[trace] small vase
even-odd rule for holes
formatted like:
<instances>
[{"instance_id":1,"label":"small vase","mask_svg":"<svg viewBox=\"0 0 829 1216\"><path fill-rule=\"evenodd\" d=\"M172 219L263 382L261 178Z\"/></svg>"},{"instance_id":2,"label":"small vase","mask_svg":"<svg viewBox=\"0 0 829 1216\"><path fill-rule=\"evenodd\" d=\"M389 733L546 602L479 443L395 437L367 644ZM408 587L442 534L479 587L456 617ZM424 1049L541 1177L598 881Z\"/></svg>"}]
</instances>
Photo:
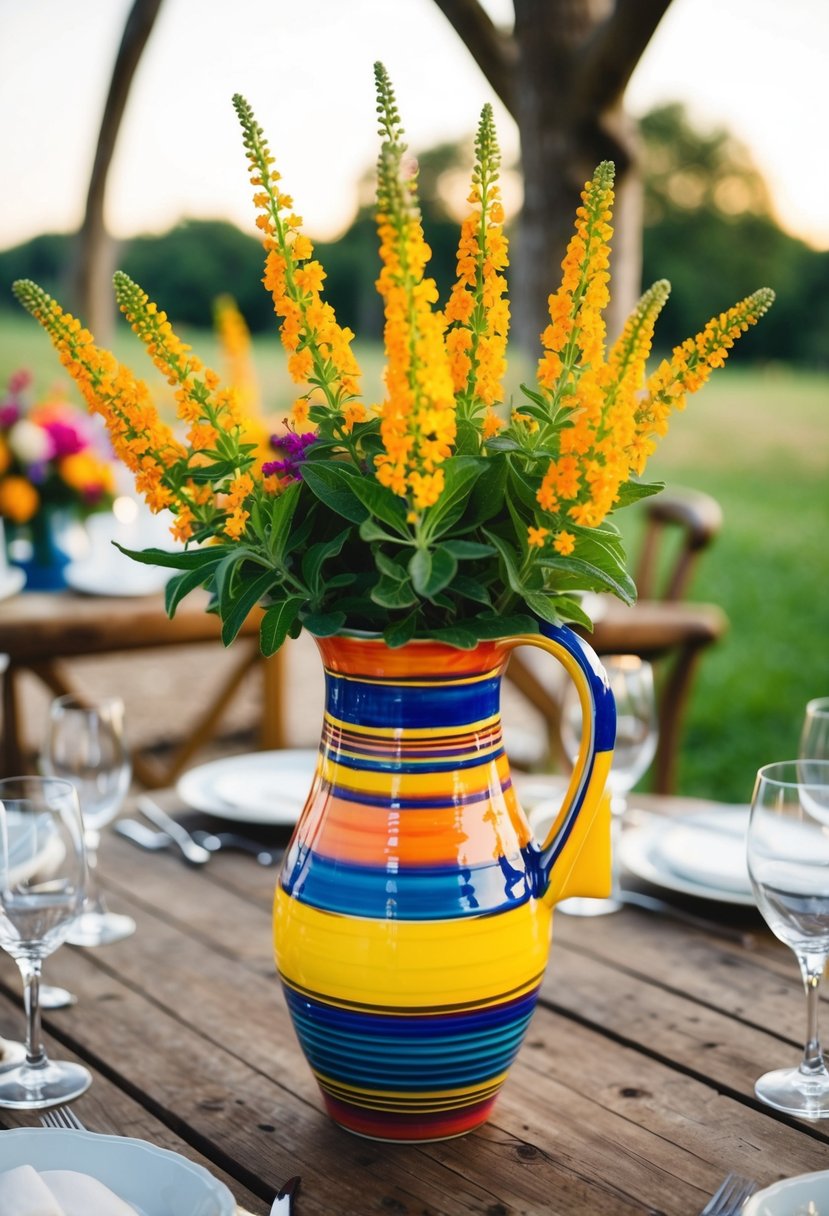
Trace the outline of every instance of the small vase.
<instances>
[{"instance_id":1,"label":"small vase","mask_svg":"<svg viewBox=\"0 0 829 1216\"><path fill-rule=\"evenodd\" d=\"M380 640L346 636L318 640L326 676L326 704L318 763L310 794L290 843L275 892L275 958L296 1033L334 1120L352 1132L387 1141L437 1140L466 1133L486 1120L530 1021L548 955L554 902L572 895L607 895L610 887L608 799L602 797L614 740L616 711L601 667L592 651L571 630L543 625L544 634L482 642L471 652L424 640L391 650ZM585 725L581 751L564 803L546 841L535 841L513 789L499 721L500 681L511 651L519 643L541 647L563 663L581 693Z\"/></svg>"},{"instance_id":2,"label":"small vase","mask_svg":"<svg viewBox=\"0 0 829 1216\"><path fill-rule=\"evenodd\" d=\"M57 591L66 588L65 569L73 559L65 546L67 533L73 518L71 513L62 508L42 507L24 528L14 528L14 536L9 545L9 560L26 574L26 591Z\"/></svg>"}]
</instances>

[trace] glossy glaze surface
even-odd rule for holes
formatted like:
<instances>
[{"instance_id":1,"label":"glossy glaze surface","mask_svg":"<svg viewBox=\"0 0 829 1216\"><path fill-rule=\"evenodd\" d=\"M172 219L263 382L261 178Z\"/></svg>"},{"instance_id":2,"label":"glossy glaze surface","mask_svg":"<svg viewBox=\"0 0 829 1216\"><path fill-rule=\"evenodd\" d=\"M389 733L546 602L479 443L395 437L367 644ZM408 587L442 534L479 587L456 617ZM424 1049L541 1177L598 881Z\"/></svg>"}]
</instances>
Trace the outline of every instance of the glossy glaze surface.
<instances>
[{"instance_id":1,"label":"glossy glaze surface","mask_svg":"<svg viewBox=\"0 0 829 1216\"><path fill-rule=\"evenodd\" d=\"M550 943L554 865L564 852L566 877L579 870L582 893L601 893L607 886L606 846L596 839L592 865L583 865L613 746L613 705L594 655L568 630L550 630L551 636L486 642L469 652L421 641L393 651L372 639L334 638L319 642L326 675L326 702L319 761L310 795L288 850L275 897L276 960L297 1033L333 1117L354 1132L386 1139L430 1139L461 1134L484 1121L529 1024ZM500 682L510 651L520 640L543 646L563 662L579 685L589 712L583 754L550 839L536 843L514 792L500 728Z\"/></svg>"}]
</instances>

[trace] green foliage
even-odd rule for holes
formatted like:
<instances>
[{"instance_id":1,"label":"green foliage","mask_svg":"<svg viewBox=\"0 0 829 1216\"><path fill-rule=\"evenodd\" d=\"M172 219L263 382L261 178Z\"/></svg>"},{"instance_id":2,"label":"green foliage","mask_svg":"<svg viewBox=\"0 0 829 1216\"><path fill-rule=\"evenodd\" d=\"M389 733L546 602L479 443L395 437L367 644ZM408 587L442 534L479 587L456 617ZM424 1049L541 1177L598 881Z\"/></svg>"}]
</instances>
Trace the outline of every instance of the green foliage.
<instances>
[{"instance_id":1,"label":"green foliage","mask_svg":"<svg viewBox=\"0 0 829 1216\"><path fill-rule=\"evenodd\" d=\"M827 365L829 321L829 252L818 253L780 228L772 213L767 187L745 148L723 129L704 134L691 126L682 106L676 103L655 109L641 120L645 177L644 282L663 274L671 281L671 298L660 323L659 340L673 347L695 326L694 318L717 311L742 285L757 280L757 267L762 267L761 278L776 290L776 305L760 332L750 333L741 344L736 359L775 359L816 366Z\"/></svg>"}]
</instances>

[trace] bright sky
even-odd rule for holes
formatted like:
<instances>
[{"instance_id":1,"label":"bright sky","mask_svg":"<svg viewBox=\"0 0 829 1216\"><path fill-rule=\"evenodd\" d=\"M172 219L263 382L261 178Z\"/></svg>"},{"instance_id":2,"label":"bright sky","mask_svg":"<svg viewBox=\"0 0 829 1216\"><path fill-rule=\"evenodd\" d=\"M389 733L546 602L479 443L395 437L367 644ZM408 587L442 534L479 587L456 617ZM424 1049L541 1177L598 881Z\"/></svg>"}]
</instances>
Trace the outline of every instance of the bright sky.
<instances>
[{"instance_id":1,"label":"bright sky","mask_svg":"<svg viewBox=\"0 0 829 1216\"><path fill-rule=\"evenodd\" d=\"M473 131L482 103L493 99L486 81L432 0L165 0L134 84L111 173L107 205L108 223L117 236L164 229L181 216L225 217L252 231L252 206L232 94L241 91L252 104L310 235L333 236L348 223L356 204L356 179L376 157L372 62L383 59L394 81L409 143L414 150ZM781 223L820 248L829 248L829 158L824 155L829 69L829 2L825 0L673 0L630 85L627 104L637 114L662 101L683 100L699 124L727 126L749 146L772 191ZM3 173L0 249L43 231L73 230L79 223L111 67L131 0L0 0L0 163ZM516 148L515 127L497 103L496 119L505 153ZM485 0L495 18L511 13L510 0Z\"/></svg>"}]
</instances>

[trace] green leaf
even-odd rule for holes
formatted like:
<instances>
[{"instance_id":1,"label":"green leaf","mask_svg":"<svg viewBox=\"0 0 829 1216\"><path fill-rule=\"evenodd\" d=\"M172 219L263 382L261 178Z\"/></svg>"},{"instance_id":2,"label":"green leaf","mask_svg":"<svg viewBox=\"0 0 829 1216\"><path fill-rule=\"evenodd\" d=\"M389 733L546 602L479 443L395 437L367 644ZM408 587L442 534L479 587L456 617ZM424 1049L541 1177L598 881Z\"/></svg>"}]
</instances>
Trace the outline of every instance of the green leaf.
<instances>
[{"instance_id":1,"label":"green leaf","mask_svg":"<svg viewBox=\"0 0 829 1216\"><path fill-rule=\"evenodd\" d=\"M344 572L325 579L325 592L354 584L356 579L356 575L352 573Z\"/></svg>"},{"instance_id":2,"label":"green leaf","mask_svg":"<svg viewBox=\"0 0 829 1216\"><path fill-rule=\"evenodd\" d=\"M457 571L457 561L443 546L433 550L417 549L410 562L408 569L415 591L424 598L432 598L452 581Z\"/></svg>"},{"instance_id":3,"label":"green leaf","mask_svg":"<svg viewBox=\"0 0 829 1216\"><path fill-rule=\"evenodd\" d=\"M562 621L566 623L577 624L592 632L593 622L589 615L584 611L579 601L569 596L560 595L555 597L555 607Z\"/></svg>"},{"instance_id":4,"label":"green leaf","mask_svg":"<svg viewBox=\"0 0 829 1216\"><path fill-rule=\"evenodd\" d=\"M413 612L400 620L391 623L383 632L383 639L387 646L392 649L401 647L411 640L415 636L417 621L417 613Z\"/></svg>"},{"instance_id":5,"label":"green leaf","mask_svg":"<svg viewBox=\"0 0 829 1216\"><path fill-rule=\"evenodd\" d=\"M466 419L460 419L457 423L455 441L455 454L459 456L478 456L480 451L480 431L474 423Z\"/></svg>"},{"instance_id":6,"label":"green leaf","mask_svg":"<svg viewBox=\"0 0 829 1216\"><path fill-rule=\"evenodd\" d=\"M189 569L217 564L229 553L236 549L237 545L213 545L205 548L170 551L154 548L138 551L129 549L117 543L113 542L120 551L134 560L144 564L156 565L168 568Z\"/></svg>"},{"instance_id":7,"label":"green leaf","mask_svg":"<svg viewBox=\"0 0 829 1216\"><path fill-rule=\"evenodd\" d=\"M303 465L303 482L319 500L335 512L354 523L360 524L368 515L368 511L354 490L354 482L360 480L359 476L349 475L335 465L306 461Z\"/></svg>"},{"instance_id":8,"label":"green leaf","mask_svg":"<svg viewBox=\"0 0 829 1216\"><path fill-rule=\"evenodd\" d=\"M299 630L292 632L298 623L298 612L304 601L301 596L292 596L271 605L265 611L260 627L260 650L267 657L275 653L283 644L290 631L292 637L298 636Z\"/></svg>"},{"instance_id":9,"label":"green leaf","mask_svg":"<svg viewBox=\"0 0 829 1216\"><path fill-rule=\"evenodd\" d=\"M341 611L325 613L310 613L302 617L303 627L316 637L326 637L335 635L341 630L346 620L346 614Z\"/></svg>"},{"instance_id":10,"label":"green leaf","mask_svg":"<svg viewBox=\"0 0 829 1216\"><path fill-rule=\"evenodd\" d=\"M538 622L530 615L518 614L505 615L495 614L481 614L464 623L470 628L474 629L479 639L484 640L503 637L510 637L525 633L539 633Z\"/></svg>"},{"instance_id":11,"label":"green leaf","mask_svg":"<svg viewBox=\"0 0 829 1216\"><path fill-rule=\"evenodd\" d=\"M458 560L471 560L486 557L496 552L491 545L459 539L452 539L444 542L442 547L449 552Z\"/></svg>"},{"instance_id":12,"label":"green leaf","mask_svg":"<svg viewBox=\"0 0 829 1216\"><path fill-rule=\"evenodd\" d=\"M408 579L403 583L383 576L371 590L370 597L373 602L385 608L394 609L401 609L413 606L418 602L417 598Z\"/></svg>"},{"instance_id":13,"label":"green leaf","mask_svg":"<svg viewBox=\"0 0 829 1216\"><path fill-rule=\"evenodd\" d=\"M224 460L207 465L188 468L187 476L197 483L210 483L220 481L235 473L237 466L235 461Z\"/></svg>"},{"instance_id":14,"label":"green leaf","mask_svg":"<svg viewBox=\"0 0 829 1216\"><path fill-rule=\"evenodd\" d=\"M325 561L339 554L352 530L349 526L344 529L336 536L324 542L319 542L311 547L304 555L302 561L302 573L304 581L314 598L318 595L322 567Z\"/></svg>"},{"instance_id":15,"label":"green leaf","mask_svg":"<svg viewBox=\"0 0 829 1216\"><path fill-rule=\"evenodd\" d=\"M271 506L267 542L268 551L273 561L278 564L282 562L286 550L288 538L291 532L291 525L299 501L301 486L298 481L288 486L282 493L275 497Z\"/></svg>"},{"instance_id":16,"label":"green leaf","mask_svg":"<svg viewBox=\"0 0 829 1216\"><path fill-rule=\"evenodd\" d=\"M499 511L504 497L507 473L507 465L506 458L502 456L494 456L484 461L485 469L472 487L468 503L461 521L463 530L468 531L489 519Z\"/></svg>"},{"instance_id":17,"label":"green leaf","mask_svg":"<svg viewBox=\"0 0 829 1216\"><path fill-rule=\"evenodd\" d=\"M257 577L244 582L241 592L229 605L229 610L222 604L222 641L226 647L234 640L251 610L259 601L278 581L278 575L272 570L266 570Z\"/></svg>"},{"instance_id":18,"label":"green leaf","mask_svg":"<svg viewBox=\"0 0 829 1216\"><path fill-rule=\"evenodd\" d=\"M372 518L368 516L360 525L359 534L361 539L367 542L390 541L399 544L400 540L399 536L393 535L383 528Z\"/></svg>"},{"instance_id":19,"label":"green leaf","mask_svg":"<svg viewBox=\"0 0 829 1216\"><path fill-rule=\"evenodd\" d=\"M400 535L408 539L411 535L406 520L406 509L402 500L385 487L369 476L358 476L350 479L349 485L362 504L374 516L387 524Z\"/></svg>"},{"instance_id":20,"label":"green leaf","mask_svg":"<svg viewBox=\"0 0 829 1216\"><path fill-rule=\"evenodd\" d=\"M452 583L452 592L462 597L491 607L491 599L488 589L478 580L458 573Z\"/></svg>"},{"instance_id":21,"label":"green leaf","mask_svg":"<svg viewBox=\"0 0 829 1216\"><path fill-rule=\"evenodd\" d=\"M618 498L613 507L614 511L661 492L664 488L665 482L643 483L630 480L619 487Z\"/></svg>"},{"instance_id":22,"label":"green leaf","mask_svg":"<svg viewBox=\"0 0 829 1216\"><path fill-rule=\"evenodd\" d=\"M631 604L636 600L636 587L631 577L625 572L623 579L616 577L596 565L576 557L542 557L538 561L539 566L576 575L582 578L582 586L586 585L583 580L588 580L587 587L594 587L598 585L616 595L626 603Z\"/></svg>"},{"instance_id":23,"label":"green leaf","mask_svg":"<svg viewBox=\"0 0 829 1216\"><path fill-rule=\"evenodd\" d=\"M210 571L203 566L174 575L165 585L165 611L170 618L174 617L176 609L185 596L206 582L210 576Z\"/></svg>"},{"instance_id":24,"label":"green leaf","mask_svg":"<svg viewBox=\"0 0 829 1216\"><path fill-rule=\"evenodd\" d=\"M493 452L508 452L524 451L523 445L519 443L516 439L508 435L496 435L486 441L486 450Z\"/></svg>"},{"instance_id":25,"label":"green leaf","mask_svg":"<svg viewBox=\"0 0 829 1216\"><path fill-rule=\"evenodd\" d=\"M541 619L551 624L559 625L563 622L555 606L555 599L540 592L529 591L525 593L524 600L528 607Z\"/></svg>"},{"instance_id":26,"label":"green leaf","mask_svg":"<svg viewBox=\"0 0 829 1216\"><path fill-rule=\"evenodd\" d=\"M377 568L380 572L395 581L401 582L408 581L408 574L404 565L394 560L380 550L374 550L374 557Z\"/></svg>"},{"instance_id":27,"label":"green leaf","mask_svg":"<svg viewBox=\"0 0 829 1216\"><path fill-rule=\"evenodd\" d=\"M457 521L463 513L473 484L482 474L486 466L486 460L466 457L454 457L444 463L444 488L437 503L426 512L422 535L426 540L442 535Z\"/></svg>"},{"instance_id":28,"label":"green leaf","mask_svg":"<svg viewBox=\"0 0 829 1216\"><path fill-rule=\"evenodd\" d=\"M232 598L233 581L239 566L250 557L250 552L247 548L236 546L223 559L216 568L214 576L214 587L219 606L220 615L224 618L226 614L224 604Z\"/></svg>"},{"instance_id":29,"label":"green leaf","mask_svg":"<svg viewBox=\"0 0 829 1216\"><path fill-rule=\"evenodd\" d=\"M528 400L539 406L545 407L549 416L550 406L550 401L534 390L527 385L521 382L520 387L521 392L526 396Z\"/></svg>"},{"instance_id":30,"label":"green leaf","mask_svg":"<svg viewBox=\"0 0 829 1216\"><path fill-rule=\"evenodd\" d=\"M484 530L484 534L497 549L506 570L507 579L510 589L523 597L526 589L521 579L516 558L520 557L509 544L495 533Z\"/></svg>"},{"instance_id":31,"label":"green leaf","mask_svg":"<svg viewBox=\"0 0 829 1216\"><path fill-rule=\"evenodd\" d=\"M431 630L429 636L456 648L467 650L474 649L478 642L476 635L472 630L457 626Z\"/></svg>"}]
</instances>

